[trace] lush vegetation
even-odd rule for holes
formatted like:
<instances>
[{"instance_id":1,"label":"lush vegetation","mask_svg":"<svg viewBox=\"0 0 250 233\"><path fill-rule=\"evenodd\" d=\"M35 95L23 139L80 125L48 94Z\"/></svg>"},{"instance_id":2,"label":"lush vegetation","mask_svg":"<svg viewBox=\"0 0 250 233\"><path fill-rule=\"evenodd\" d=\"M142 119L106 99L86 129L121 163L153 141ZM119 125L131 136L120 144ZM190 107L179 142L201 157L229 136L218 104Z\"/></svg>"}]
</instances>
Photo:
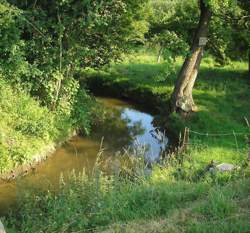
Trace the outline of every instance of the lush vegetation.
<instances>
[{"instance_id":1,"label":"lush vegetation","mask_svg":"<svg viewBox=\"0 0 250 233\"><path fill-rule=\"evenodd\" d=\"M141 29L140 25L146 16L142 13L144 5L141 0L135 1L101 1L97 2L67 1L56 0L51 2L37 1L9 1L1 0L0 5L0 73L1 117L1 135L0 148L1 152L0 165L1 173L8 171L18 165L31 161L34 157L48 142L59 141L75 129L80 131L84 134L89 134L91 126L91 114L94 110L95 103L75 77L81 67L100 67L112 60L117 60L128 44L135 38L143 36L146 29Z\"/></svg>"},{"instance_id":2,"label":"lush vegetation","mask_svg":"<svg viewBox=\"0 0 250 233\"><path fill-rule=\"evenodd\" d=\"M249 206L249 170L247 166L247 137L250 133L243 116L249 118L249 103L248 82L246 74L246 64L234 62L230 66L222 67L216 67L213 59L209 57L203 60L200 75L194 92L200 111L184 120L176 114L171 115L168 123L175 129L182 130L185 125L195 131L213 133L227 133L240 132L244 135L237 135L237 145L233 134L229 136L217 136L211 137L190 134L190 144L186 152L159 166L155 166L150 177L145 174L143 162L131 158L133 166L129 163L129 167L121 167L118 174L108 175L102 172L97 165L92 176L71 174L70 179L61 180L61 189L57 192L42 192L38 190L31 190L23 196L19 203L19 208L8 216L5 221L9 232L16 232L16 228L22 232L73 232L77 231L112 232L154 232L156 228L158 232L248 232ZM173 87L175 69L179 68L181 61L180 57L172 69L173 73L166 75L168 65L164 63L157 63L156 53L142 52L128 56L123 63L111 65L98 71L88 69L81 72L88 79L83 82L95 86L93 82L106 89L109 93L123 97L132 96L135 100L149 90L153 97L162 98L158 107L164 108ZM221 162L229 162L241 167L232 173L215 173L205 169L212 159ZM243 99L239 102L233 102L232 96Z\"/></svg>"},{"instance_id":3,"label":"lush vegetation","mask_svg":"<svg viewBox=\"0 0 250 233\"><path fill-rule=\"evenodd\" d=\"M120 156L128 162L113 173L112 169L107 173L97 164L91 177L85 174L72 174L69 179L60 181L60 189L55 192L29 189L25 188L17 207L10 212L3 221L9 232L156 232L249 232L250 192L249 179L250 95L249 88L250 4L244 0L198 0L183 1L179 0L107 0L89 1L71 0L35 1L0 0L0 174L32 161L36 155L45 150L48 145L65 140L74 129L86 134L91 133L91 126L99 119L103 117L101 109L87 90L100 94L105 94L128 99L140 104L150 111L157 114L154 120L177 138L185 127L189 127L189 142L185 151L177 151L157 165L153 166L151 175L145 174L143 159ZM180 104L180 109L170 108L173 92L182 80L187 84L188 94L181 99L189 98L194 106L193 98L198 108L181 108L185 101ZM237 168L230 172L219 173L212 165L222 162L232 163Z\"/></svg>"},{"instance_id":4,"label":"lush vegetation","mask_svg":"<svg viewBox=\"0 0 250 233\"><path fill-rule=\"evenodd\" d=\"M72 112L76 116L57 111L51 112L46 106L42 106L25 92L20 90L13 90L10 85L0 78L0 93L1 97L0 102L0 111L1 115L0 124L1 129L0 138L0 151L1 155L0 160L0 174L7 172L19 165L26 163L32 162L35 157L33 157L42 155L44 151L49 150L48 146L65 140L72 134L74 129L82 128L86 130L83 132L88 132L90 125L90 121L89 119L93 113L92 109L95 103L89 96L83 96L77 101L81 101L81 103L75 102L75 108ZM78 112L80 107L81 111Z\"/></svg>"},{"instance_id":5,"label":"lush vegetation","mask_svg":"<svg viewBox=\"0 0 250 233\"><path fill-rule=\"evenodd\" d=\"M250 100L249 91L249 82L247 72L247 64L240 62L231 62L230 65L221 67L216 65L216 62L210 57L206 57L202 62L200 74L193 93L199 107L199 111L184 119L175 113L171 114L166 120L166 126L170 131L175 132L178 138L178 132L183 131L185 127L204 135L195 134L190 131L190 149L187 164L190 168L190 172L203 167L211 161L226 162L242 165L247 159L248 141L250 130L248 125L245 119L249 119ZM104 90L104 94L111 93L117 97L130 98L134 101L156 111L162 111L162 115L167 115L167 101L170 97L178 70L182 61L180 58L172 65L167 62L157 63L156 53L145 51L138 53L129 55L123 63L113 65L101 71L89 70L82 71L90 87L93 91ZM212 134L220 134L217 136Z\"/></svg>"},{"instance_id":6,"label":"lush vegetation","mask_svg":"<svg viewBox=\"0 0 250 233\"><path fill-rule=\"evenodd\" d=\"M65 182L62 177L60 191L56 194L49 192L26 192L18 211L10 215L5 219L8 226L8 232L16 232L16 228L22 233L49 232L156 232L198 232L217 233L226 232L249 232L249 178L241 180L232 178L229 185L222 181L219 174L209 174L203 179L196 183L188 180L179 179L175 174L176 169L169 164L168 169L155 166L150 177L144 175L144 166L136 159L130 158L130 167L122 167L112 175L106 175L96 166L92 178L84 174L77 175L72 173L69 180Z\"/></svg>"},{"instance_id":7,"label":"lush vegetation","mask_svg":"<svg viewBox=\"0 0 250 233\"><path fill-rule=\"evenodd\" d=\"M211 19L209 30L209 38L206 50L213 55L216 61L221 64L227 64L232 59L248 59L249 37L249 10L249 3L245 1L233 1L229 0L225 1L214 1L206 0L210 5L213 12L213 16ZM162 55L166 57L170 52L174 58L177 55L182 55L186 53L188 49L188 45L192 43L194 33L199 17L199 5L196 0L184 1L179 0L171 1L154 0L149 3L152 5L153 13L150 18L150 28L148 36L153 43L153 45L159 49L162 48Z\"/></svg>"}]
</instances>

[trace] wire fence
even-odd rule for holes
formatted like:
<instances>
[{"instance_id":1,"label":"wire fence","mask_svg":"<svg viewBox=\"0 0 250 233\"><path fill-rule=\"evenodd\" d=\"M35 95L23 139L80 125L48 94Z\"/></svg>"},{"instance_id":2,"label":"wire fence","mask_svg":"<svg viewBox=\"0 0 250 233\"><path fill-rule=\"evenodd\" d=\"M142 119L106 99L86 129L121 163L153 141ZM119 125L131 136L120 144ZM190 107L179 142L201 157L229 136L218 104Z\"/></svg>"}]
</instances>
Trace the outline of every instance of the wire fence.
<instances>
[{"instance_id":1,"label":"wire fence","mask_svg":"<svg viewBox=\"0 0 250 233\"><path fill-rule=\"evenodd\" d=\"M195 131L189 129L189 133L191 133L202 136L208 136L206 137L210 136L214 137L223 136L248 136L250 135L250 132L237 132L233 131L229 133L203 133Z\"/></svg>"},{"instance_id":2,"label":"wire fence","mask_svg":"<svg viewBox=\"0 0 250 233\"><path fill-rule=\"evenodd\" d=\"M204 146L208 146L227 147L236 149L237 151L241 150L245 150L250 148L250 128L248 131L242 132L237 132L233 130L230 132L199 132L186 127L184 131L183 138L180 134L180 147L183 151L184 150L189 146L195 147L196 145L197 147Z\"/></svg>"}]
</instances>

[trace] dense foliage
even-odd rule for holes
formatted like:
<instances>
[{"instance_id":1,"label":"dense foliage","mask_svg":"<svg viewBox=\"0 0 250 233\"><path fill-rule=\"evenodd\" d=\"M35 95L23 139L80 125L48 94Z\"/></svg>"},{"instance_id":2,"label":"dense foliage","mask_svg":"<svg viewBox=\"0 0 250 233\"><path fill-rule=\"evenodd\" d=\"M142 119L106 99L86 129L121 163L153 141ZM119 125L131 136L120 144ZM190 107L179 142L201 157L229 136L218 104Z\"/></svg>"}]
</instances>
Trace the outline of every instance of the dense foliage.
<instances>
[{"instance_id":1,"label":"dense foliage","mask_svg":"<svg viewBox=\"0 0 250 233\"><path fill-rule=\"evenodd\" d=\"M0 2L1 20L0 37L1 47L0 68L5 78L16 84L20 84L30 91L34 95L40 98L42 102L54 110L61 100L71 103L73 99L78 91L78 86L77 81L73 78L75 74L80 67L98 67L108 63L112 60L116 60L132 40L139 40L147 29L146 24L143 30L141 26L144 19L144 14L141 14L144 9L146 2L141 0L133 1L70 1L72 0L64 1L59 0L49 1L25 1L3 0Z\"/></svg>"},{"instance_id":2,"label":"dense foliage","mask_svg":"<svg viewBox=\"0 0 250 233\"><path fill-rule=\"evenodd\" d=\"M206 1L213 11L213 15L209 30L209 40L207 46L209 54L210 52L220 64L227 64L231 58L233 60L237 59L248 60L249 37L249 4L245 1L238 1L230 0L228 1ZM182 1L178 0L172 1L154 0L150 1L153 12L150 18L150 24L149 37L160 36L163 36L167 30L179 37L174 41L183 41L188 44L191 45L198 21L199 13L198 5L196 0L186 1ZM186 52L180 49L178 51L174 50L174 54L181 54L185 56ZM177 46L174 42L172 47L170 44L167 48L171 50ZM165 36L166 41L170 40Z\"/></svg>"},{"instance_id":3,"label":"dense foliage","mask_svg":"<svg viewBox=\"0 0 250 233\"><path fill-rule=\"evenodd\" d=\"M9 232L119 232L211 232L220 233L237 232L242 233L249 232L249 136L250 102L249 81L245 77L247 66L246 60L250 61L250 3L245 0L97 0L0 0L0 175L20 165L32 162L36 156L45 151L47 147L67 138L74 129L80 129L82 133L88 134L93 123L100 120L106 123L100 131L110 135L107 143L112 146L112 141L120 140L122 146L133 140L133 132L141 129L137 126L128 132L127 125L123 122L115 135L111 130L117 122L113 119L122 112L104 111L84 88L97 89L105 94L128 98L162 115L155 118L155 123L161 122L162 127L177 136L186 127L191 128L187 149L184 153L173 153L159 165L153 165L150 177L145 174L145 164L141 158L133 160L140 167L119 167L113 175L111 168L108 174L98 167L93 168L93 176L72 173L66 183L62 178L60 188L54 192L29 189L21 185L20 201L14 212L10 212L3 221ZM170 98L184 56L191 57L188 50L193 41L199 19L200 12L199 1L212 13L204 59L196 68L201 64L198 81L191 91L199 107L199 111L184 118L175 112L171 114L167 113L167 102ZM235 164L235 169L231 172L220 173L209 165L225 162ZM136 157L125 158L119 151L116 155L129 161ZM122 134L128 134L128 141L121 141ZM140 49L146 45L152 47L150 51Z\"/></svg>"},{"instance_id":4,"label":"dense foliage","mask_svg":"<svg viewBox=\"0 0 250 233\"><path fill-rule=\"evenodd\" d=\"M147 25L144 21L145 17L143 13L147 2L142 0L130 1L116 1L112 0L106 1L74 1L70 0L36 1L30 1L0 0L0 61L1 127L2 133L0 143L0 150L3 155L0 159L0 166L1 172L7 170L32 159L33 155L47 143L57 140L63 135L65 136L71 128L78 128L84 133L89 133L91 123L90 116L94 104L92 99L79 83L76 77L79 69L86 67L99 67L112 61L117 60L130 43L141 40L147 30ZM40 101L36 103L29 95Z\"/></svg>"},{"instance_id":5,"label":"dense foliage","mask_svg":"<svg viewBox=\"0 0 250 233\"><path fill-rule=\"evenodd\" d=\"M8 171L16 166L32 160L35 153L37 153L49 143L56 139L59 139L60 136L63 137L63 131L67 134L67 132L70 128L70 125L56 118L56 115L48 111L47 107L40 107L38 103L29 96L23 92L13 91L11 87L4 81L0 78L0 116L1 114L0 123L1 132L0 135L0 173ZM61 127L65 128L62 132Z\"/></svg>"},{"instance_id":6,"label":"dense foliage","mask_svg":"<svg viewBox=\"0 0 250 233\"><path fill-rule=\"evenodd\" d=\"M159 57L163 54L164 58L175 57L179 55L186 55L194 34L199 15L197 0L185 1L176 0L172 1L152 0L148 2L140 0L132 1L121 0L117 1L74 1L70 0L64 1L60 0L46 1L31 1L1 0L0 5L0 31L1 35L0 40L0 71L6 79L27 89L34 96L38 96L42 103L53 110L63 101L67 103L69 109L79 88L75 75L80 68L93 67L99 67L119 59L122 53L137 43L144 43L148 41L154 46L159 46ZM241 59L245 60L248 58L249 38L249 4L244 1L238 1L238 5L234 0L226 1L205 1L214 12L210 28L208 48L208 52L214 55L219 63L224 64L230 59Z\"/></svg>"}]
</instances>

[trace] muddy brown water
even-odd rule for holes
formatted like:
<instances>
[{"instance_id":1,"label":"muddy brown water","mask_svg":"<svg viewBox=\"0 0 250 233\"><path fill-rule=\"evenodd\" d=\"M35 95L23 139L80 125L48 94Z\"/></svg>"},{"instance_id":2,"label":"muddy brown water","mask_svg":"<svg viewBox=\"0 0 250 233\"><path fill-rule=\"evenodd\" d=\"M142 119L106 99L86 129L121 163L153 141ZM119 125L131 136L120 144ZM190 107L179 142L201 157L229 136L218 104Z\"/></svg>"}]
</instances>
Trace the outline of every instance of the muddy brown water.
<instances>
[{"instance_id":1,"label":"muddy brown water","mask_svg":"<svg viewBox=\"0 0 250 233\"><path fill-rule=\"evenodd\" d=\"M30 187L34 188L51 189L58 187L61 174L66 175L73 170L80 172L84 169L89 172L94 166L102 139L106 153L111 157L115 152L127 149L132 149L139 148L144 151L145 156L148 161L157 161L168 144L168 138L153 125L153 116L149 114L139 110L134 106L127 102L111 98L100 98L97 99L106 106L108 110L108 118L99 126L94 129L90 137L85 137L75 136L62 146L57 149L55 153L28 175L12 182L0 184L0 215L4 215L9 208L14 209L17 201L26 189Z\"/></svg>"}]
</instances>

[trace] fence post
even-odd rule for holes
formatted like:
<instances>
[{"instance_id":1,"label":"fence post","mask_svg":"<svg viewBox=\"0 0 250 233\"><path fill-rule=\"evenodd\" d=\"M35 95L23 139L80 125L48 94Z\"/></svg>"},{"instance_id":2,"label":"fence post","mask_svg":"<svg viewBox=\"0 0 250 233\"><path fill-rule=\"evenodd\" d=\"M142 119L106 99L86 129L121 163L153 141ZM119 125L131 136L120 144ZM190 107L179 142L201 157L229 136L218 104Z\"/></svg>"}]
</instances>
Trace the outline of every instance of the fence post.
<instances>
[{"instance_id":1,"label":"fence post","mask_svg":"<svg viewBox=\"0 0 250 233\"><path fill-rule=\"evenodd\" d=\"M237 138L235 132L236 131L233 131L234 139L235 139L235 143L237 151L239 150Z\"/></svg>"},{"instance_id":2,"label":"fence post","mask_svg":"<svg viewBox=\"0 0 250 233\"><path fill-rule=\"evenodd\" d=\"M185 150L188 144L189 140L189 128L187 127L185 127L183 140L182 144L182 148Z\"/></svg>"},{"instance_id":3,"label":"fence post","mask_svg":"<svg viewBox=\"0 0 250 233\"><path fill-rule=\"evenodd\" d=\"M179 148L179 153L180 153L184 152L187 148L188 142L189 144L189 128L187 127L185 127L183 137L181 144Z\"/></svg>"},{"instance_id":4,"label":"fence post","mask_svg":"<svg viewBox=\"0 0 250 233\"><path fill-rule=\"evenodd\" d=\"M182 144L182 132L180 131L179 135L178 148L181 148Z\"/></svg>"},{"instance_id":5,"label":"fence post","mask_svg":"<svg viewBox=\"0 0 250 233\"><path fill-rule=\"evenodd\" d=\"M250 125L248 120L247 117L244 117L244 118L249 129L250 129Z\"/></svg>"}]
</instances>

